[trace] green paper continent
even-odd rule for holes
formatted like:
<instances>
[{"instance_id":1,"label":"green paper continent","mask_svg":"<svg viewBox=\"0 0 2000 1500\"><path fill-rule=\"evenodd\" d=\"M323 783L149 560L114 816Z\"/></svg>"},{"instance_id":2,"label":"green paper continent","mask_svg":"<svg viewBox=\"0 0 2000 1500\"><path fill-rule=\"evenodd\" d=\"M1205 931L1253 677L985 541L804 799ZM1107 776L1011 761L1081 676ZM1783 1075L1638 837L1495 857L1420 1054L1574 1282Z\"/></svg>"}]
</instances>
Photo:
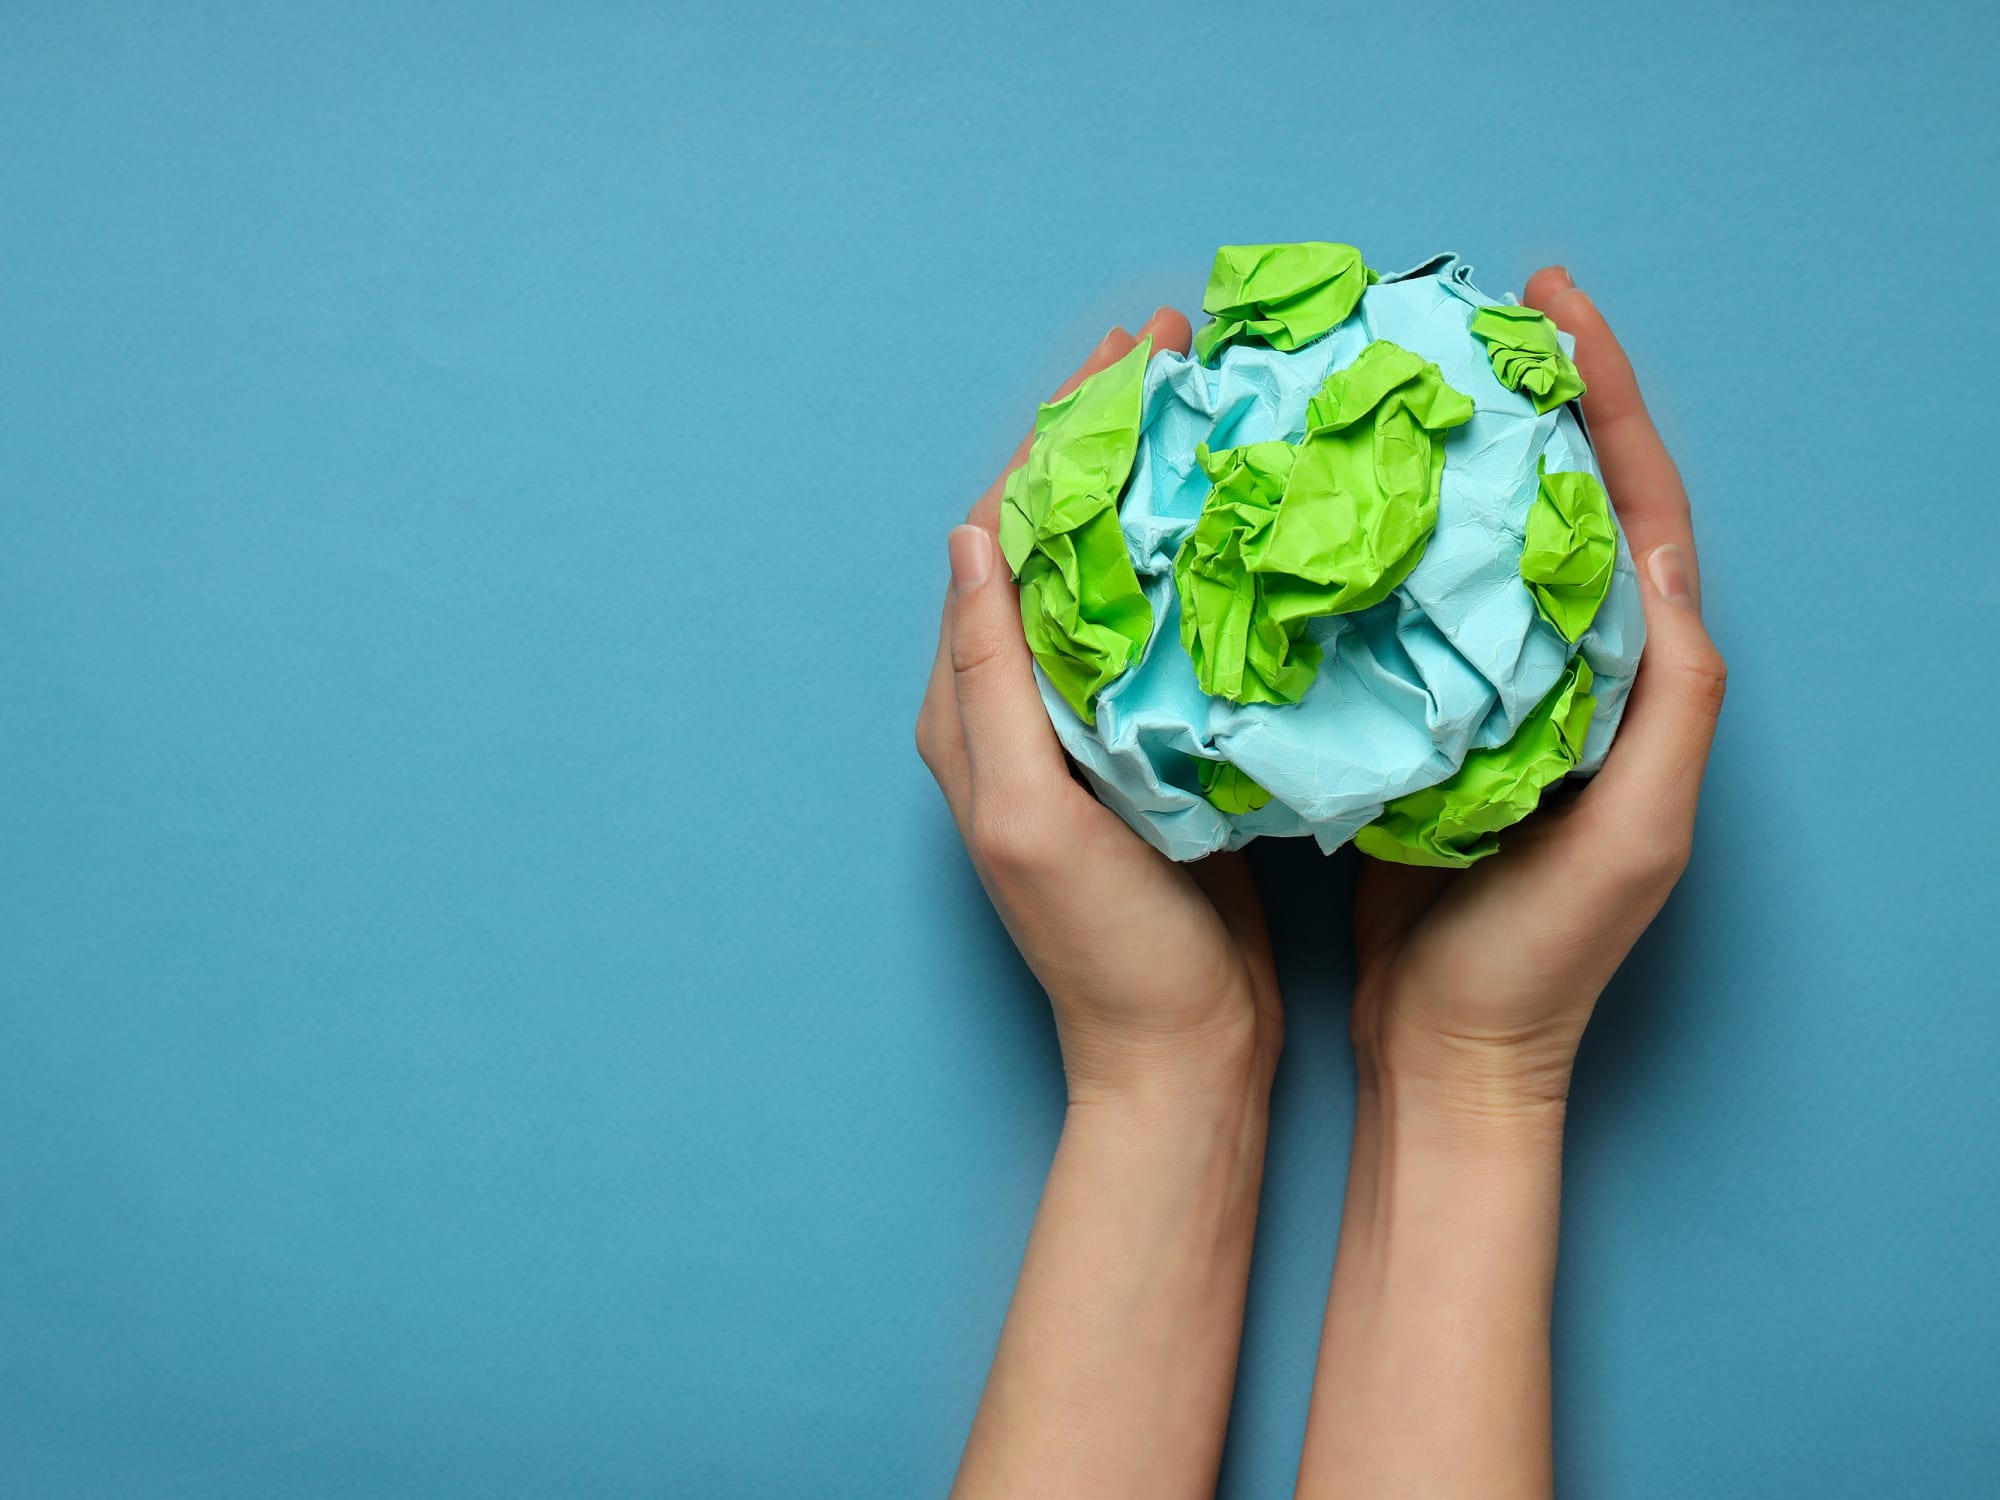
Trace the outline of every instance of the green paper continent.
<instances>
[{"instance_id":1,"label":"green paper continent","mask_svg":"<svg viewBox=\"0 0 2000 1500\"><path fill-rule=\"evenodd\" d=\"M1335 328L1353 312L1367 286L1379 280L1352 245L1312 241L1307 243L1223 246L1216 253L1202 305L1211 318L1195 335L1194 352L1203 363L1211 363L1231 343L1256 342L1284 351L1292 351Z\"/></svg>"},{"instance_id":2,"label":"green paper continent","mask_svg":"<svg viewBox=\"0 0 2000 1500\"><path fill-rule=\"evenodd\" d=\"M1519 569L1541 615L1568 641L1575 642L1589 627L1610 588L1617 551L1617 535L1608 496L1601 483L1588 471L1542 473L1537 497L1528 514Z\"/></svg>"},{"instance_id":3,"label":"green paper continent","mask_svg":"<svg viewBox=\"0 0 2000 1500\"><path fill-rule=\"evenodd\" d=\"M1584 394L1586 387L1575 364L1561 349L1555 324L1537 309L1517 306L1494 305L1481 308L1470 321L1470 332L1486 344L1488 357L1498 379L1510 389L1527 393L1540 414Z\"/></svg>"},{"instance_id":4,"label":"green paper continent","mask_svg":"<svg viewBox=\"0 0 2000 1500\"><path fill-rule=\"evenodd\" d=\"M1393 343L1377 340L1349 366L1330 375L1308 406L1305 435L1299 443L1265 442L1196 456L1213 485L1195 526L1175 556L1175 579L1181 605L1181 638L1202 691L1238 702L1292 703L1301 699L1319 667L1321 648L1303 637L1310 618L1364 609L1382 601L1415 568L1435 527L1444 456L1440 433L1471 419L1472 401L1446 384L1435 365Z\"/></svg>"},{"instance_id":5,"label":"green paper continent","mask_svg":"<svg viewBox=\"0 0 2000 1500\"><path fill-rule=\"evenodd\" d=\"M1262 807L1270 801L1272 794L1231 762L1202 759L1198 761L1199 782L1205 799L1225 814L1242 815Z\"/></svg>"},{"instance_id":6,"label":"green paper continent","mask_svg":"<svg viewBox=\"0 0 2000 1500\"><path fill-rule=\"evenodd\" d=\"M1579 655L1506 745L1470 752L1456 773L1444 782L1392 800L1379 817L1356 834L1355 845L1369 856L1396 863L1462 869L1498 850L1498 833L1532 813L1546 788L1562 779L1579 762L1595 705L1591 671Z\"/></svg>"},{"instance_id":7,"label":"green paper continent","mask_svg":"<svg viewBox=\"0 0 2000 1500\"><path fill-rule=\"evenodd\" d=\"M1321 655L1319 645L1302 639L1304 619L1284 620L1271 608L1255 566L1272 534L1298 447L1276 440L1213 453L1202 444L1195 457L1213 484L1194 528L1176 554L1174 575L1181 606L1180 636L1202 691L1242 702L1295 703L1314 679Z\"/></svg>"},{"instance_id":8,"label":"green paper continent","mask_svg":"<svg viewBox=\"0 0 2000 1500\"><path fill-rule=\"evenodd\" d=\"M1118 520L1118 502L1136 456L1142 418L1141 397L1151 342L1148 338L1120 360L1084 380L1069 395L1039 408L1029 458L1009 475L1002 495L999 534L1002 551L1019 586L1022 623L1033 655L1055 688L1087 724L1093 724L1095 696L1138 658L1151 635L1153 612L1140 586Z\"/></svg>"}]
</instances>

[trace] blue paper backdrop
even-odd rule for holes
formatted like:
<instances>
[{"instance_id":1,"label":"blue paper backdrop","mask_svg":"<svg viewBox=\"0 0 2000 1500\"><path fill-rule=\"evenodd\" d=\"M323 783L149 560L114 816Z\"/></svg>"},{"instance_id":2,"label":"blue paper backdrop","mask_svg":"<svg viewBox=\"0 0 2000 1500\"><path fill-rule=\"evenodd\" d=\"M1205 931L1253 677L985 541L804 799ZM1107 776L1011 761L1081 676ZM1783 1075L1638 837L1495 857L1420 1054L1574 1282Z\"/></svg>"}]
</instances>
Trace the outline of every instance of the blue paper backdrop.
<instances>
[{"instance_id":1,"label":"blue paper backdrop","mask_svg":"<svg viewBox=\"0 0 2000 1500\"><path fill-rule=\"evenodd\" d=\"M0 87L0 1495L46 1497L928 1496L943 1491L976 1396L1057 1123L1061 1085L1042 1006L971 880L909 734L944 580L943 534L1005 456L1044 393L1112 322L1195 301L1217 241L1351 237L1381 266L1457 248L1496 292L1563 260L1624 331L1696 497L1713 623L1735 669L1695 870L1600 1011L1576 1089L1559 1314L1560 1466L1573 1492L1642 1498L2000 1494L1993 749L1995 312L1983 260L1996 238L1993 10L1973 4L1379 7L443 5L8 5ZM1225 1494L1288 1494L1334 1237L1351 1096L1342 1029L1346 862L1268 849L1292 1012Z\"/></svg>"}]
</instances>

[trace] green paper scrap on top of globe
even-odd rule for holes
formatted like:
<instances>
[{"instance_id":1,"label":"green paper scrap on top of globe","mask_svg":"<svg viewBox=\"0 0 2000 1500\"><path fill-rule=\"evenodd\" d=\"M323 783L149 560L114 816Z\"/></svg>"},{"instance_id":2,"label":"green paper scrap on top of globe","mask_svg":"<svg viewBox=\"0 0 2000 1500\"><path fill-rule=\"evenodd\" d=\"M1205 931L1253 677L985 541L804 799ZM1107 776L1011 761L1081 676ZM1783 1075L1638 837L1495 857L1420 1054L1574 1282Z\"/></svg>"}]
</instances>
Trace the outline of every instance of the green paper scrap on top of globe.
<instances>
[{"instance_id":1,"label":"green paper scrap on top of globe","mask_svg":"<svg viewBox=\"0 0 2000 1500\"><path fill-rule=\"evenodd\" d=\"M1491 854L1552 786L1603 763L1644 647L1638 582L1579 411L1573 341L1538 311L1486 298L1449 254L1401 274L1379 274L1348 244L1227 245L1216 254L1191 355L1139 346L1039 412L1029 457L1005 484L999 525L1043 699L1064 746L1102 800L1166 855L1186 861L1263 836L1312 835L1328 853L1351 840L1372 857L1458 868Z\"/></svg>"}]
</instances>

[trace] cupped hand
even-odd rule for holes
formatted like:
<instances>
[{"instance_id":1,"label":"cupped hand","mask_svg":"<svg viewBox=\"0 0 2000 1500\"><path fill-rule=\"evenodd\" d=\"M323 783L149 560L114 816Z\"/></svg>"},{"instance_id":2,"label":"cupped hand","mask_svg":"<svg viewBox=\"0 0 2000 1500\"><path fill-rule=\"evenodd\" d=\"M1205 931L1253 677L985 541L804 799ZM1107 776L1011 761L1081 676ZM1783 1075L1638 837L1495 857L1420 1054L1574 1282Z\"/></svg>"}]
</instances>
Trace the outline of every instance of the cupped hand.
<instances>
[{"instance_id":1,"label":"cupped hand","mask_svg":"<svg viewBox=\"0 0 2000 1500\"><path fill-rule=\"evenodd\" d=\"M1501 852L1462 873L1366 861L1355 898L1357 981L1352 1030L1362 1068L1443 1085L1481 1107L1564 1098L1574 1054L1598 994L1665 901L1689 860L1699 791L1727 681L1724 663L1703 625L1689 504L1678 473L1646 411L1630 364L1592 300L1558 267L1532 276L1523 299L1577 338L1575 359L1589 388L1583 403L1608 489L1637 564L1649 639L1621 728L1602 771L1572 798L1545 807L1502 838Z\"/></svg>"},{"instance_id":2,"label":"cupped hand","mask_svg":"<svg viewBox=\"0 0 2000 1500\"><path fill-rule=\"evenodd\" d=\"M997 545L1002 473L948 538L952 582L945 602L937 656L916 726L917 747L940 785L980 879L1019 949L1051 998L1073 1101L1121 1091L1268 1084L1282 1033L1282 1015L1261 904L1253 878L1239 855L1216 856L1192 865L1177 865L1152 848L1074 778L1039 694L1021 622L1018 595ZM1135 336L1115 328L1056 396L1122 357L1142 338L1185 353L1191 337L1185 317L1163 308ZM1007 469L1024 462L1030 444L1024 440Z\"/></svg>"}]
</instances>

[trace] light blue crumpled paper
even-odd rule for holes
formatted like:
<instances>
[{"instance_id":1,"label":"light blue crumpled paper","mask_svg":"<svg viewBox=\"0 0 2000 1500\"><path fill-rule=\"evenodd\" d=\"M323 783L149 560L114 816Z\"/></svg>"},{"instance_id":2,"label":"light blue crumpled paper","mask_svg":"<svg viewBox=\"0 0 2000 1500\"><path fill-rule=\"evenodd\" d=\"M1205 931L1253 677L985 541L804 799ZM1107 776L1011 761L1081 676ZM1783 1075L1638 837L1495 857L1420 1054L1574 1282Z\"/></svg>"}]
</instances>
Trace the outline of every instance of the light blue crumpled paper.
<instances>
[{"instance_id":1,"label":"light blue crumpled paper","mask_svg":"<svg viewBox=\"0 0 2000 1500\"><path fill-rule=\"evenodd\" d=\"M1561 676L1572 649L1540 615L1518 572L1527 514L1538 492L1537 464L1601 475L1584 428L1569 405L1538 416L1530 399L1501 385L1468 325L1476 308L1495 303L1471 285L1469 268L1447 254L1368 288L1357 311L1327 336L1295 352L1233 345L1214 369L1167 351L1152 357L1144 389L1145 429L1119 518L1155 623L1144 657L1097 697L1095 727L1085 725L1037 668L1042 696L1062 742L1103 801L1173 860L1190 860L1264 836L1312 835L1328 853L1347 842L1393 798L1448 778L1470 750L1504 744ZM1306 405L1327 377L1377 339L1391 340L1437 364L1447 384L1471 397L1476 415L1448 435L1436 532L1418 566L1385 602L1354 614L1319 617L1308 628L1325 653L1315 681L1296 705L1237 704L1202 693L1180 642L1173 555L1196 521L1209 487L1194 451L1303 436ZM1634 562L1621 532L1611 589L1577 646L1595 677L1596 707L1578 774L1600 766L1622 714L1645 638ZM1201 795L1198 759L1225 758L1273 794L1270 803L1243 815L1224 814Z\"/></svg>"}]
</instances>

